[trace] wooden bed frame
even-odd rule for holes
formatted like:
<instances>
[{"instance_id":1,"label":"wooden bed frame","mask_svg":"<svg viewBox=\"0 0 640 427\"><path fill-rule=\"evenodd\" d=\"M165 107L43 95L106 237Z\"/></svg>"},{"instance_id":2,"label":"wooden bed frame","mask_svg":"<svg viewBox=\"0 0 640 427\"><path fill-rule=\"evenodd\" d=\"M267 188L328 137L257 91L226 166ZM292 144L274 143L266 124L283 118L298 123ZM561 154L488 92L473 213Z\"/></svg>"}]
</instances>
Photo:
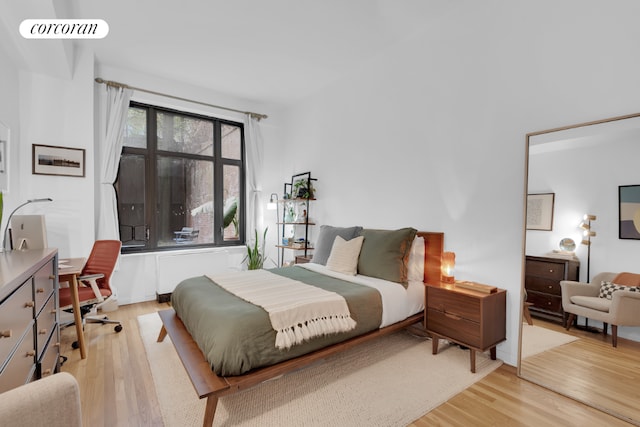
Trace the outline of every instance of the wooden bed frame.
<instances>
[{"instance_id":1,"label":"wooden bed frame","mask_svg":"<svg viewBox=\"0 0 640 427\"><path fill-rule=\"evenodd\" d=\"M163 323L157 341L161 342L169 335L199 398L207 398L206 408L203 423L204 427L212 426L219 397L235 393L313 363L318 360L351 348L360 344L410 326L418 322L425 321L424 312L418 313L404 320L389 326L350 339L293 359L270 366L256 369L242 375L225 377L219 377L213 372L209 363L173 309L158 311ZM444 233L436 232L418 232L425 240L425 262L424 283L440 283L441 256L443 251Z\"/></svg>"}]
</instances>

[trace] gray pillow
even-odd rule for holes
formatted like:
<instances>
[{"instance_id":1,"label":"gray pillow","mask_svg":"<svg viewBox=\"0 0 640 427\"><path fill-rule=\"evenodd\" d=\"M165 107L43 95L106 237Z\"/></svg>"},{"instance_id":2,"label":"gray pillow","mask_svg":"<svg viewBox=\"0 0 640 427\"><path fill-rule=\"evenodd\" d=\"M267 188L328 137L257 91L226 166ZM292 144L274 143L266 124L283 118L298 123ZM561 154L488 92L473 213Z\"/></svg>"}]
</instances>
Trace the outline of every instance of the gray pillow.
<instances>
[{"instance_id":1,"label":"gray pillow","mask_svg":"<svg viewBox=\"0 0 640 427\"><path fill-rule=\"evenodd\" d=\"M408 283L408 260L412 243L416 235L417 230L413 228L404 228L396 230L384 230L364 229L359 233L365 238L362 246L358 263L358 274L375 277L405 285Z\"/></svg>"},{"instance_id":2,"label":"gray pillow","mask_svg":"<svg viewBox=\"0 0 640 427\"><path fill-rule=\"evenodd\" d=\"M326 265L328 259L336 236L339 236L348 241L355 237L357 237L362 229L360 226L346 227L336 227L325 225L321 225L319 234L313 253L314 254L311 262Z\"/></svg>"}]
</instances>

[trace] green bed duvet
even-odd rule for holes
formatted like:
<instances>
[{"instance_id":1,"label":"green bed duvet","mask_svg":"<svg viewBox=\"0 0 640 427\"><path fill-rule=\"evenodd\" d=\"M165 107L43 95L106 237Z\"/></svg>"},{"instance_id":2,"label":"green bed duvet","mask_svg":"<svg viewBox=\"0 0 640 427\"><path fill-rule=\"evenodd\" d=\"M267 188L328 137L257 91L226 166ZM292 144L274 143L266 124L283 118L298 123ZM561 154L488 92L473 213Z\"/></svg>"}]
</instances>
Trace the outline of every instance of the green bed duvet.
<instances>
[{"instance_id":1,"label":"green bed duvet","mask_svg":"<svg viewBox=\"0 0 640 427\"><path fill-rule=\"evenodd\" d=\"M272 329L267 312L260 307L247 302L219 287L205 276L190 278L180 283L172 293L172 305L189 332L202 351L217 375L222 376L240 375L253 369L278 363L379 328L382 315L382 302L378 291L369 287L334 278L296 266L272 269L271 272L337 293L343 296L347 302L352 317L357 323L356 328L348 332L333 334L315 338L285 350L277 349L275 345L276 331Z\"/></svg>"}]
</instances>

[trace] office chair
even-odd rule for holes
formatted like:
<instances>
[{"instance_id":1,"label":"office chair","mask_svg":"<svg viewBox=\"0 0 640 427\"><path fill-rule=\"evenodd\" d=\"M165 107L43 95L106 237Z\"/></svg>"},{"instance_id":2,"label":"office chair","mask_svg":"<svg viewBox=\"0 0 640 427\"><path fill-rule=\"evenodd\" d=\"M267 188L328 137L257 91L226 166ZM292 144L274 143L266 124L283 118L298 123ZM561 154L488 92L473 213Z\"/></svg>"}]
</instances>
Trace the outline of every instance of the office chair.
<instances>
[{"instance_id":1,"label":"office chair","mask_svg":"<svg viewBox=\"0 0 640 427\"><path fill-rule=\"evenodd\" d=\"M97 322L103 324L109 323L116 324L114 328L115 332L119 332L123 329L120 321L108 319L105 315L97 316L97 310L107 303L114 294L110 286L110 279L115 267L120 252L121 244L120 240L97 240L94 244L92 250L78 279L78 296L83 322ZM59 303L60 309L69 312L72 307L72 297L70 288L62 286L59 290ZM78 344L74 341L73 348L77 348Z\"/></svg>"}]
</instances>

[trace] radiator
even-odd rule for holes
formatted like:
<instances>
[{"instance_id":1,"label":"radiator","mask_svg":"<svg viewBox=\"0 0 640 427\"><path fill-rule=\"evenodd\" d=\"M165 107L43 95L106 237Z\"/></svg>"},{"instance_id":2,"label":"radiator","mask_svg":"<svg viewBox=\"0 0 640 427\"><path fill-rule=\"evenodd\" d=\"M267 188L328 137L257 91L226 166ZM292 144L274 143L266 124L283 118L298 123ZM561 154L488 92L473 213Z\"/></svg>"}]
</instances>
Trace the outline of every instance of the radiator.
<instances>
[{"instance_id":1,"label":"radiator","mask_svg":"<svg viewBox=\"0 0 640 427\"><path fill-rule=\"evenodd\" d=\"M174 290L178 283L187 278L197 276L208 274L213 274L229 270L229 254L227 250L222 250L218 249L213 251L159 254L156 257L157 283L157 291L158 297L169 294Z\"/></svg>"}]
</instances>

